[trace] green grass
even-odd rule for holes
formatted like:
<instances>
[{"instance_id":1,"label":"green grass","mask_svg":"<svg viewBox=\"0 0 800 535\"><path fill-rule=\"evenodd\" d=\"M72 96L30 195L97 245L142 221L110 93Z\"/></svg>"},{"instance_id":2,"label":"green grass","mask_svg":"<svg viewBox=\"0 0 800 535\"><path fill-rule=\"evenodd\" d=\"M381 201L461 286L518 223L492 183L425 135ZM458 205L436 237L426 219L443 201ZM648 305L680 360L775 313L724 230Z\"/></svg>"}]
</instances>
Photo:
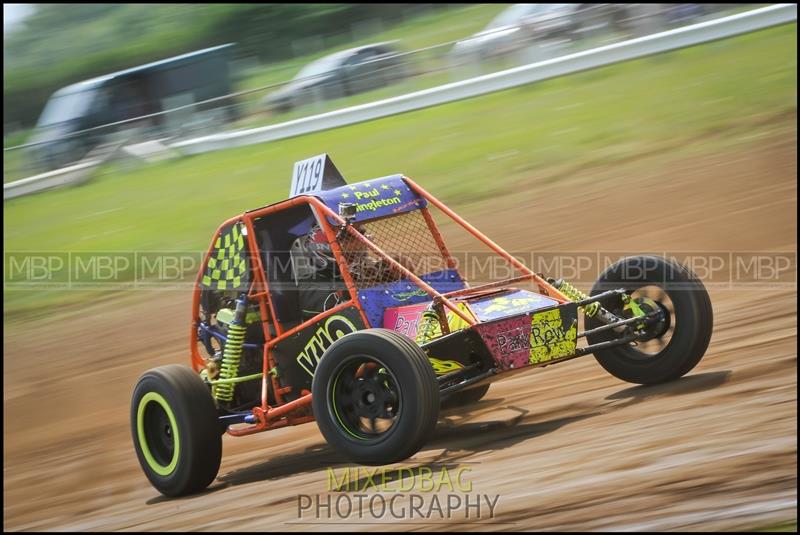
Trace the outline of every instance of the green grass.
<instances>
[{"instance_id":1,"label":"green grass","mask_svg":"<svg viewBox=\"0 0 800 535\"><path fill-rule=\"evenodd\" d=\"M403 171L453 206L507 192L510 185L563 167L614 163L664 147L698 147L698 141L753 136L754 128L778 115L796 113L796 24L785 26L436 107L295 138L164 162L129 171L114 167L87 185L19 198L5 203L4 234L6 251L123 251L204 250L218 223L240 212L286 198L293 162L326 151L351 182ZM77 291L5 291L5 312L84 297Z\"/></svg>"},{"instance_id":2,"label":"green grass","mask_svg":"<svg viewBox=\"0 0 800 535\"><path fill-rule=\"evenodd\" d=\"M4 171L3 182L6 183L31 175L26 175L27 168L23 155L22 150L13 150L9 151L4 151L3 155L4 165ZM30 135L31 129L20 130L4 137L4 148L12 147L24 144Z\"/></svg>"},{"instance_id":3,"label":"green grass","mask_svg":"<svg viewBox=\"0 0 800 535\"><path fill-rule=\"evenodd\" d=\"M788 522L768 527L756 529L755 531L760 532L797 532L797 524L796 520L794 521ZM744 531L749 531L748 529Z\"/></svg>"},{"instance_id":4,"label":"green grass","mask_svg":"<svg viewBox=\"0 0 800 535\"><path fill-rule=\"evenodd\" d=\"M3 182L6 183L21 179L31 175L27 161L23 152L25 149L15 149L17 150L4 151L3 155L4 163L4 169Z\"/></svg>"},{"instance_id":5,"label":"green grass","mask_svg":"<svg viewBox=\"0 0 800 535\"><path fill-rule=\"evenodd\" d=\"M32 129L23 129L25 130L20 130L8 135L4 136L4 148L11 147L19 145L24 144L30 135Z\"/></svg>"}]
</instances>

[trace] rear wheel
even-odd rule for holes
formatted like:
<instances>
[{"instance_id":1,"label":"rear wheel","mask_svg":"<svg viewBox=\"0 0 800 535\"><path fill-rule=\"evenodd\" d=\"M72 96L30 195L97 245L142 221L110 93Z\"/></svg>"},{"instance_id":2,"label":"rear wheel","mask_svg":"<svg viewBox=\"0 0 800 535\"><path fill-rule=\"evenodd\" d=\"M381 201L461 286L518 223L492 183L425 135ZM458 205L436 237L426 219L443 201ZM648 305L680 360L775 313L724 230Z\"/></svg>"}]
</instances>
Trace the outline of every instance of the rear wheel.
<instances>
[{"instance_id":1,"label":"rear wheel","mask_svg":"<svg viewBox=\"0 0 800 535\"><path fill-rule=\"evenodd\" d=\"M592 289L591 296L614 288L623 288L645 313L658 312L658 318L647 323L645 338L634 344L613 347L595 351L595 357L602 367L619 379L637 384L654 384L673 380L686 374L697 365L707 349L713 329L713 312L707 291L696 275L683 266L657 256L638 256L623 259L608 268L599 278ZM603 306L619 317L632 317L632 313L618 296L602 301ZM587 337L587 341L592 344L614 339L619 336L610 329ZM597 320L586 318L586 330L602 325Z\"/></svg>"},{"instance_id":2,"label":"rear wheel","mask_svg":"<svg viewBox=\"0 0 800 535\"><path fill-rule=\"evenodd\" d=\"M417 452L433 432L438 419L439 393L438 382L426 355L418 346L406 337L385 329L367 329L346 336L338 340L327 350L316 369L312 385L314 413L319 429L330 445L346 458L362 464L373 465L387 464L404 460Z\"/></svg>"},{"instance_id":3,"label":"rear wheel","mask_svg":"<svg viewBox=\"0 0 800 535\"><path fill-rule=\"evenodd\" d=\"M217 475L221 461L222 441L216 408L208 388L199 376L190 368L179 365L169 365L150 370L141 377L134 390L131 407L131 423L134 446L141 466L153 486L166 496L178 496L191 493L207 487Z\"/></svg>"}]
</instances>

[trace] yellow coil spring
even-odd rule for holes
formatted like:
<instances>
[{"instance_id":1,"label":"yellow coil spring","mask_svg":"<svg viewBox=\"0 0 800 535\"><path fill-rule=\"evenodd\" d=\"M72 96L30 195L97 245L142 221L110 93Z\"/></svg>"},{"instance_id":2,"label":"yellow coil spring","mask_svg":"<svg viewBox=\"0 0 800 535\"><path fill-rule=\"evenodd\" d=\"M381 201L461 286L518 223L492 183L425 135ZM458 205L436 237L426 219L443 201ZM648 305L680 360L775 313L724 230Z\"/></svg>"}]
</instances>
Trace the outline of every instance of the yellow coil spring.
<instances>
[{"instance_id":1,"label":"yellow coil spring","mask_svg":"<svg viewBox=\"0 0 800 535\"><path fill-rule=\"evenodd\" d=\"M441 327L439 323L439 317L435 310L425 310L422 313L418 321L418 330L416 336L416 342L419 344L425 343L441 335Z\"/></svg>"},{"instance_id":2,"label":"yellow coil spring","mask_svg":"<svg viewBox=\"0 0 800 535\"><path fill-rule=\"evenodd\" d=\"M574 301L578 301L586 299L590 297L567 282L562 280L560 285L556 288L565 295ZM600 302L594 302L585 307L581 307L586 315L590 317L596 315L600 308Z\"/></svg>"},{"instance_id":3,"label":"yellow coil spring","mask_svg":"<svg viewBox=\"0 0 800 535\"><path fill-rule=\"evenodd\" d=\"M224 349L222 362L219 375L219 379L231 379L238 376L238 371L246 329L243 325L231 324L228 329L227 338ZM221 383L215 385L214 394L217 401L232 401L235 383Z\"/></svg>"}]
</instances>

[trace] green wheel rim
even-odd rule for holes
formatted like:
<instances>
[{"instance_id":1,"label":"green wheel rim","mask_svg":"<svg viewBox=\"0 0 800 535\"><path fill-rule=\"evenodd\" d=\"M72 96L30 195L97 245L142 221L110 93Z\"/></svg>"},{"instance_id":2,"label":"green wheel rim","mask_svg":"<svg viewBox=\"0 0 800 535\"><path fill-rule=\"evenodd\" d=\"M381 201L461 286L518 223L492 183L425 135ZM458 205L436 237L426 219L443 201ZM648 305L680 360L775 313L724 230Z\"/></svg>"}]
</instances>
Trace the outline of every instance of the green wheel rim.
<instances>
[{"instance_id":1,"label":"green wheel rim","mask_svg":"<svg viewBox=\"0 0 800 535\"><path fill-rule=\"evenodd\" d=\"M176 419L172 410L164 397L156 392L148 392L141 399L138 405L137 412L137 431L139 443L143 454L148 465L155 473L161 476L167 476L172 473L177 465L180 452L180 439ZM160 464L151 451L145 432L144 422L146 409L150 403L155 403L161 407L168 418L172 433L174 443L173 450L170 462L166 465Z\"/></svg>"},{"instance_id":2,"label":"green wheel rim","mask_svg":"<svg viewBox=\"0 0 800 535\"><path fill-rule=\"evenodd\" d=\"M336 378L333 385L331 395L331 406L333 407L334 413L341 427L349 434L355 438L361 440L367 440L367 439L352 432L345 422L343 420L339 414L335 398L335 393L340 374L337 374Z\"/></svg>"}]
</instances>

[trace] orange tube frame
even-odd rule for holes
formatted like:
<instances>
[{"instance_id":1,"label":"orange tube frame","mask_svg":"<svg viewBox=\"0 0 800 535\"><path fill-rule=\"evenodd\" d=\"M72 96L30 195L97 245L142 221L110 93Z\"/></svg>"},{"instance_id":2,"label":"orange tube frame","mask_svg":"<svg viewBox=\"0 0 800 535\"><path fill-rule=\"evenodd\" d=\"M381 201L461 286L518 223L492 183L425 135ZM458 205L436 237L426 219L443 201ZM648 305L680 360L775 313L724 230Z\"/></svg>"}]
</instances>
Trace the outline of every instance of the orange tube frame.
<instances>
[{"instance_id":1,"label":"orange tube frame","mask_svg":"<svg viewBox=\"0 0 800 535\"><path fill-rule=\"evenodd\" d=\"M527 267L478 230L409 178L404 176L403 178L407 185L419 195L438 208L471 234L482 242L495 252L507 260L519 270L528 275L534 280L539 288L544 294L554 298L560 302L565 303L570 301L568 298L542 278Z\"/></svg>"},{"instance_id":2,"label":"orange tube frame","mask_svg":"<svg viewBox=\"0 0 800 535\"><path fill-rule=\"evenodd\" d=\"M313 421L313 416L306 415L294 416L293 412L307 409L311 402L311 394L304 391L300 398L285 403L283 395L291 391L291 386L281 387L278 378L269 373L276 365L271 351L277 343L324 318L350 306L357 308L366 326L370 324L357 295L357 290L337 240L337 233L342 228L390 265L432 296L435 302L444 306L472 327L479 321L456 306L449 298L532 278L543 293L563 303L570 301L567 297L410 179L403 175L403 179L413 191L443 212L471 234L523 272L523 276L477 287L441 294L405 267L387 255L378 247L351 226L342 218L316 197L304 195L251 211L229 219L220 225L213 237L195 281L192 304L192 318L190 334L191 364L198 373L206 365L198 350L197 334L202 277L218 236L226 226L236 223L245 224L254 277L248 290L248 299L258 300L265 340L262 373L262 403L252 410L259 423L243 428L229 429L228 434L240 436L280 427ZM255 237L254 220L288 208L304 204L309 206L327 237L351 299L286 331L278 320L270 294L268 282ZM432 217L427 208L422 207L421 211L439 249L451 269L455 269L456 263L450 254ZM268 386L272 386L277 406L271 407L268 403ZM328 217L337 223L338 228L330 224ZM270 325L274 328L275 336L270 333Z\"/></svg>"}]
</instances>

